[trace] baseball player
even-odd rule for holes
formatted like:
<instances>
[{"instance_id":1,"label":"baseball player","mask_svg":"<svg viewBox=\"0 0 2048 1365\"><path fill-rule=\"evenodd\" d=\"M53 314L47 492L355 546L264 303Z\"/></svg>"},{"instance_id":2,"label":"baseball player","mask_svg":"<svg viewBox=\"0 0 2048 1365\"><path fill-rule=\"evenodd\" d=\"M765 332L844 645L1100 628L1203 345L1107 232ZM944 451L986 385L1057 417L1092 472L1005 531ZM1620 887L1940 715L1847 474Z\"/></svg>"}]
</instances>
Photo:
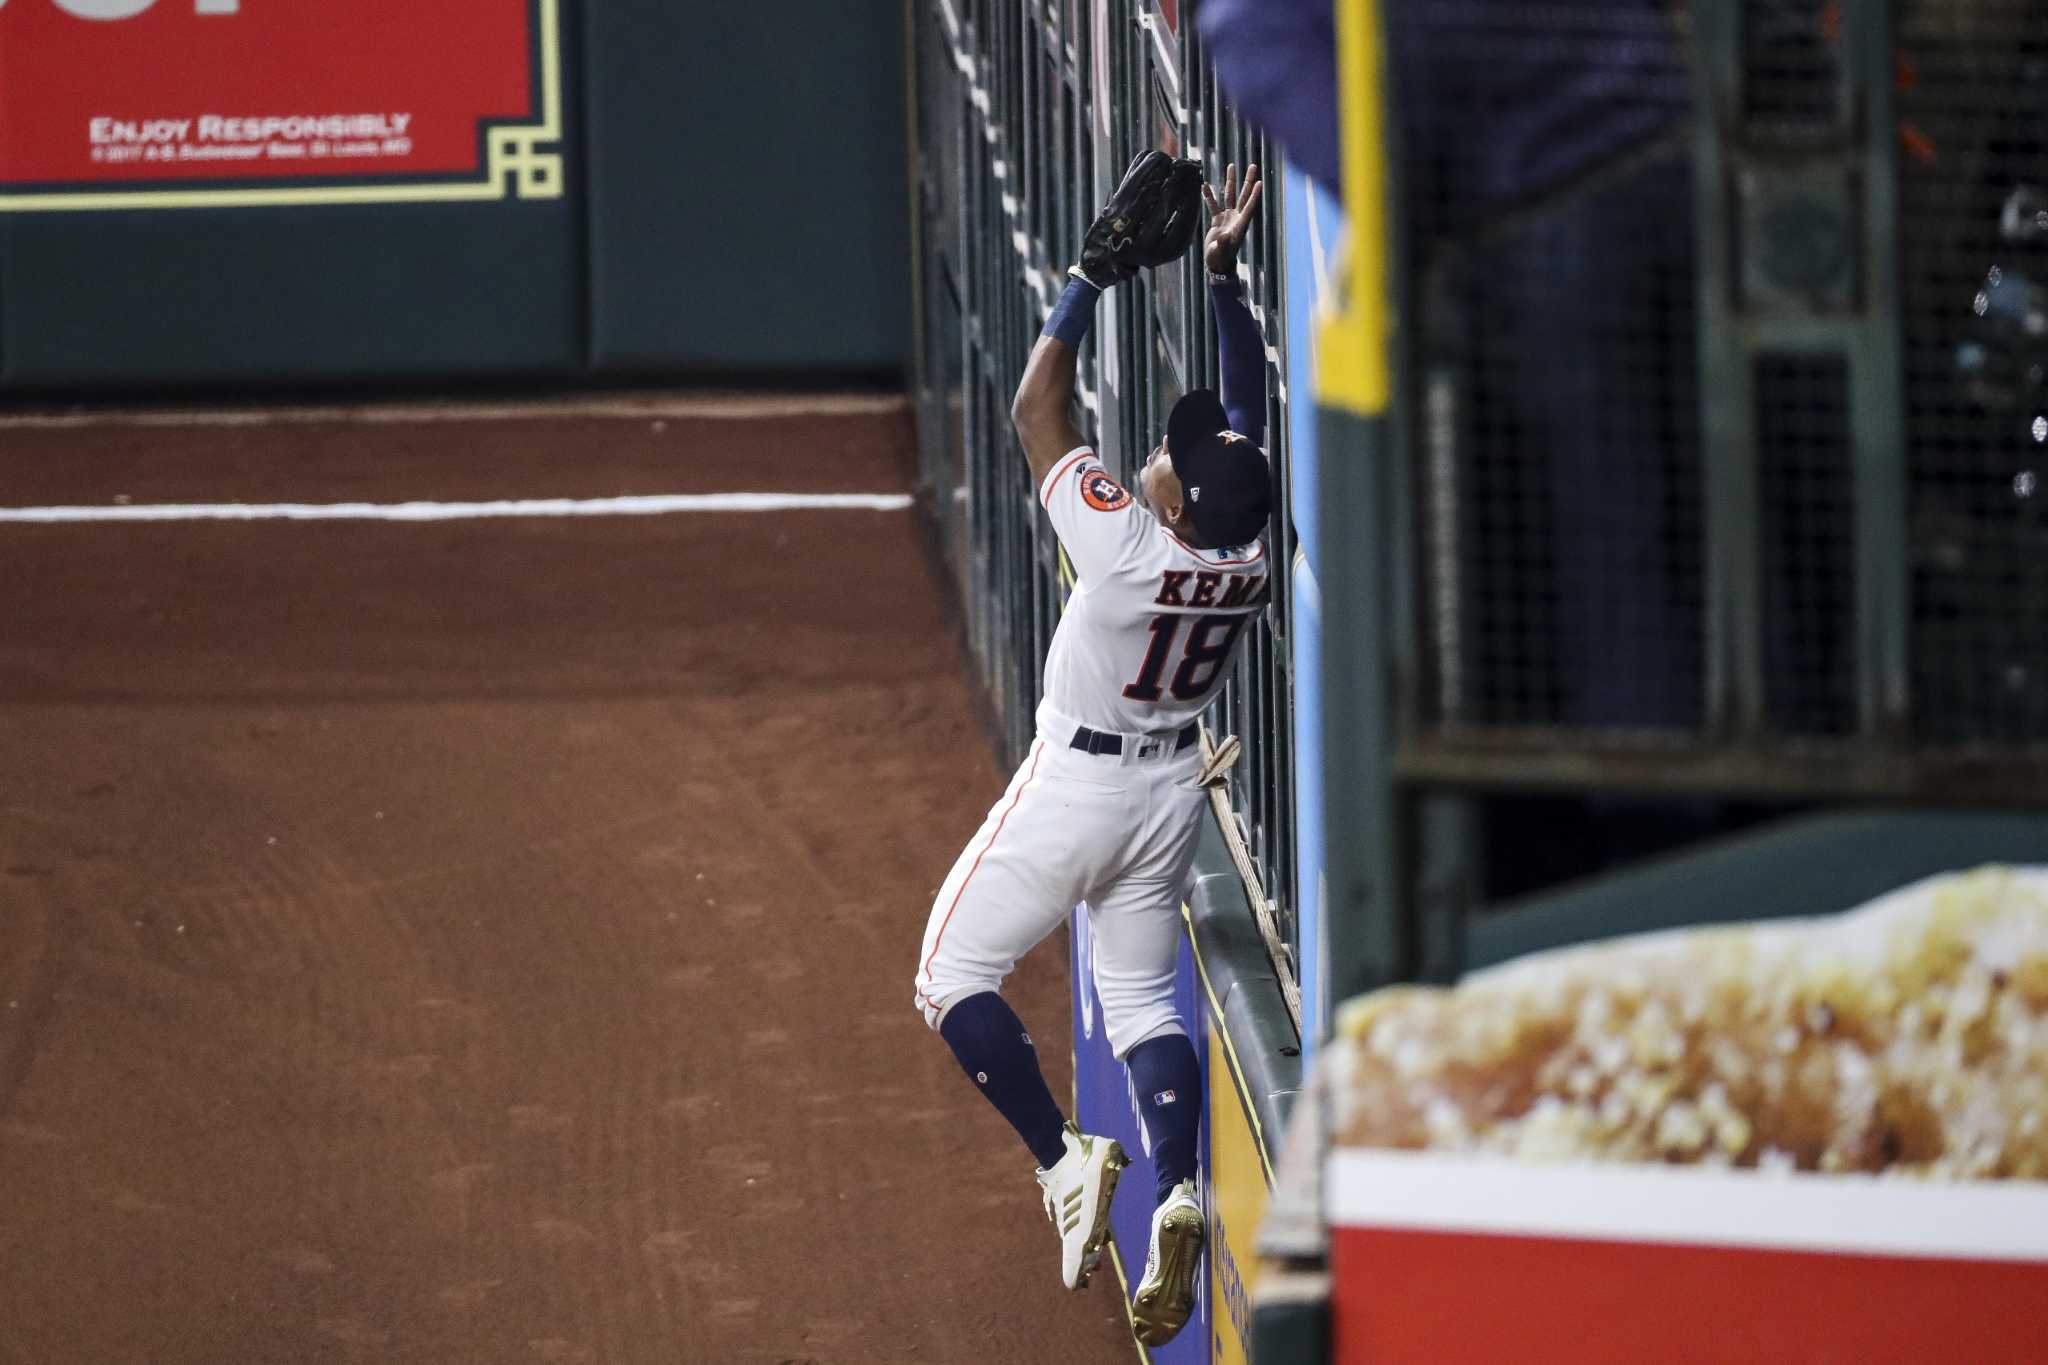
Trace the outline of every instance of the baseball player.
<instances>
[{"instance_id":1,"label":"baseball player","mask_svg":"<svg viewBox=\"0 0 2048 1365\"><path fill-rule=\"evenodd\" d=\"M935 897L914 979L918 1006L983 1094L1015 1128L1036 1159L1045 1210L1061 1236L1061 1280L1071 1290L1085 1285L1108 1239L1111 1201L1126 1158L1115 1140L1081 1133L1049 1093L1027 1030L998 991L1017 960L1085 902L1093 948L1092 974L1111 1048L1126 1066L1156 1161L1155 1216L1132 1315L1141 1342L1168 1342L1188 1319L1205 1225L1195 1181L1202 1084L1197 1055L1172 1000L1184 896L1207 795L1197 720L1222 687L1235 647L1267 601L1271 474L1263 448L1265 351L1236 275L1237 255L1263 191L1257 166L1227 172L1220 200L1193 163L1145 153L1097 220L1029 359L1011 413L1039 497L1078 577L1047 654L1035 743ZM1163 257L1181 253L1193 236L1197 184L1210 209L1204 251L1219 336L1221 393L1193 390L1173 406L1164 437L1141 468L1136 496L1108 473L1072 422L1077 355L1101 292L1136 273L1148 235ZM1185 192L1185 224L1175 220L1173 201Z\"/></svg>"}]
</instances>

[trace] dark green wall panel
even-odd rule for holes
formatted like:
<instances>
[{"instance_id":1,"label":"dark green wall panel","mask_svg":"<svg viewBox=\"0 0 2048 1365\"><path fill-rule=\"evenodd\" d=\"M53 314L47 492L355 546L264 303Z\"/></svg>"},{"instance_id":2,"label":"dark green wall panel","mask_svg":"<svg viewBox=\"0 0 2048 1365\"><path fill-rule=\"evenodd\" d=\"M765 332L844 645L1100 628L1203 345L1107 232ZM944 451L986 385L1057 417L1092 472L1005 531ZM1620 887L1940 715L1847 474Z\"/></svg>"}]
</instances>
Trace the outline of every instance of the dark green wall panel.
<instances>
[{"instance_id":1,"label":"dark green wall panel","mask_svg":"<svg viewBox=\"0 0 2048 1365\"><path fill-rule=\"evenodd\" d=\"M900 369L907 351L909 330L903 12L899 4L762 3L758 0L608 0L588 13L593 341L596 363L613 369Z\"/></svg>"},{"instance_id":2,"label":"dark green wall panel","mask_svg":"<svg viewBox=\"0 0 2048 1365\"><path fill-rule=\"evenodd\" d=\"M9 386L35 389L345 383L570 371L581 362L582 292L573 203L559 202L22 216L11 220L0 256L0 354Z\"/></svg>"}]
</instances>

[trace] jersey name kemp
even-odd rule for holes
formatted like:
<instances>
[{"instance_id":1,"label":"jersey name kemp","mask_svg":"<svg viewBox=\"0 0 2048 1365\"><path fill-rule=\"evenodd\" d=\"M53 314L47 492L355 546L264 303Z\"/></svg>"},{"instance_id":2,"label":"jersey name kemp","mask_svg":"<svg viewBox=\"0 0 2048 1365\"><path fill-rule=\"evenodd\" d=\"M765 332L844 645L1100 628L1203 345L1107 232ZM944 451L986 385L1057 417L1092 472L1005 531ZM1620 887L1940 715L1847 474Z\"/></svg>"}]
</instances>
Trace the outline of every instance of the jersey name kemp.
<instances>
[{"instance_id":1,"label":"jersey name kemp","mask_svg":"<svg viewBox=\"0 0 2048 1365\"><path fill-rule=\"evenodd\" d=\"M1167 570L1162 573L1160 590L1153 603L1160 606L1228 610L1263 607L1267 579L1264 574L1252 575L1214 571Z\"/></svg>"}]
</instances>

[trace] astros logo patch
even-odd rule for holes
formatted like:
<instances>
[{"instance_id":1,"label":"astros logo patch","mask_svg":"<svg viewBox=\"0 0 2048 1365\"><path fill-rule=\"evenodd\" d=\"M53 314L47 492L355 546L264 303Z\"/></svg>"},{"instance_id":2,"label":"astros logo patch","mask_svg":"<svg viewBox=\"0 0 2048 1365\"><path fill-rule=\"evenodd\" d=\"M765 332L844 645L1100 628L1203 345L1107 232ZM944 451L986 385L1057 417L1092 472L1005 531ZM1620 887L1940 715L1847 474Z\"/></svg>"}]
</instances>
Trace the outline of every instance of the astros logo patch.
<instances>
[{"instance_id":1,"label":"astros logo patch","mask_svg":"<svg viewBox=\"0 0 2048 1365\"><path fill-rule=\"evenodd\" d=\"M1099 511L1108 512L1119 510L1131 502L1131 494L1104 471L1096 470L1085 473L1081 480L1081 491L1084 501L1091 507Z\"/></svg>"}]
</instances>

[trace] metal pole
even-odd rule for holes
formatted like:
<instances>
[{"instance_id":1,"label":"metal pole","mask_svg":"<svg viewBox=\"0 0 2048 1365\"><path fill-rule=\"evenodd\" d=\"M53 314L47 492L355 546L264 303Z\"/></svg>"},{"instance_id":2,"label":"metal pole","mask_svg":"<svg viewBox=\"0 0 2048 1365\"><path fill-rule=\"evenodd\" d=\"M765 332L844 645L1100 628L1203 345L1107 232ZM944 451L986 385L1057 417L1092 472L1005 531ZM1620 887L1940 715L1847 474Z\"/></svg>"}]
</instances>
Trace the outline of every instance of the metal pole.
<instances>
[{"instance_id":1,"label":"metal pole","mask_svg":"<svg viewBox=\"0 0 2048 1365\"><path fill-rule=\"evenodd\" d=\"M1385 88L1379 13L1375 0L1354 0L1338 8L1345 209L1349 226L1348 279L1341 314L1326 321L1318 337L1319 532L1323 559L1318 575L1327 609L1322 665L1328 858L1325 933L1333 1000L1410 975L1415 961L1401 797L1395 783L1390 677L1397 587L1388 530L1398 512L1392 499L1390 260L1384 125Z\"/></svg>"},{"instance_id":2,"label":"metal pole","mask_svg":"<svg viewBox=\"0 0 2048 1365\"><path fill-rule=\"evenodd\" d=\"M1844 9L1844 47L1852 84L1861 91L1861 175L1864 235L1861 255L1860 320L1849 346L1850 413L1854 477L1859 729L1872 737L1904 739L1910 720L1910 593L1907 563L1907 471L1898 244L1898 137L1893 109L1893 0L1868 0Z\"/></svg>"},{"instance_id":3,"label":"metal pole","mask_svg":"<svg viewBox=\"0 0 2048 1365\"><path fill-rule=\"evenodd\" d=\"M1742 121L1741 6L1729 2L1695 6L1690 51L1694 89L1695 214L1699 248L1698 312L1702 459L1706 499L1706 715L1708 732L1724 739L1753 737L1762 730L1765 708L1763 661L1759 479L1756 464L1754 365L1738 319L1733 217L1736 194L1727 143Z\"/></svg>"}]
</instances>

